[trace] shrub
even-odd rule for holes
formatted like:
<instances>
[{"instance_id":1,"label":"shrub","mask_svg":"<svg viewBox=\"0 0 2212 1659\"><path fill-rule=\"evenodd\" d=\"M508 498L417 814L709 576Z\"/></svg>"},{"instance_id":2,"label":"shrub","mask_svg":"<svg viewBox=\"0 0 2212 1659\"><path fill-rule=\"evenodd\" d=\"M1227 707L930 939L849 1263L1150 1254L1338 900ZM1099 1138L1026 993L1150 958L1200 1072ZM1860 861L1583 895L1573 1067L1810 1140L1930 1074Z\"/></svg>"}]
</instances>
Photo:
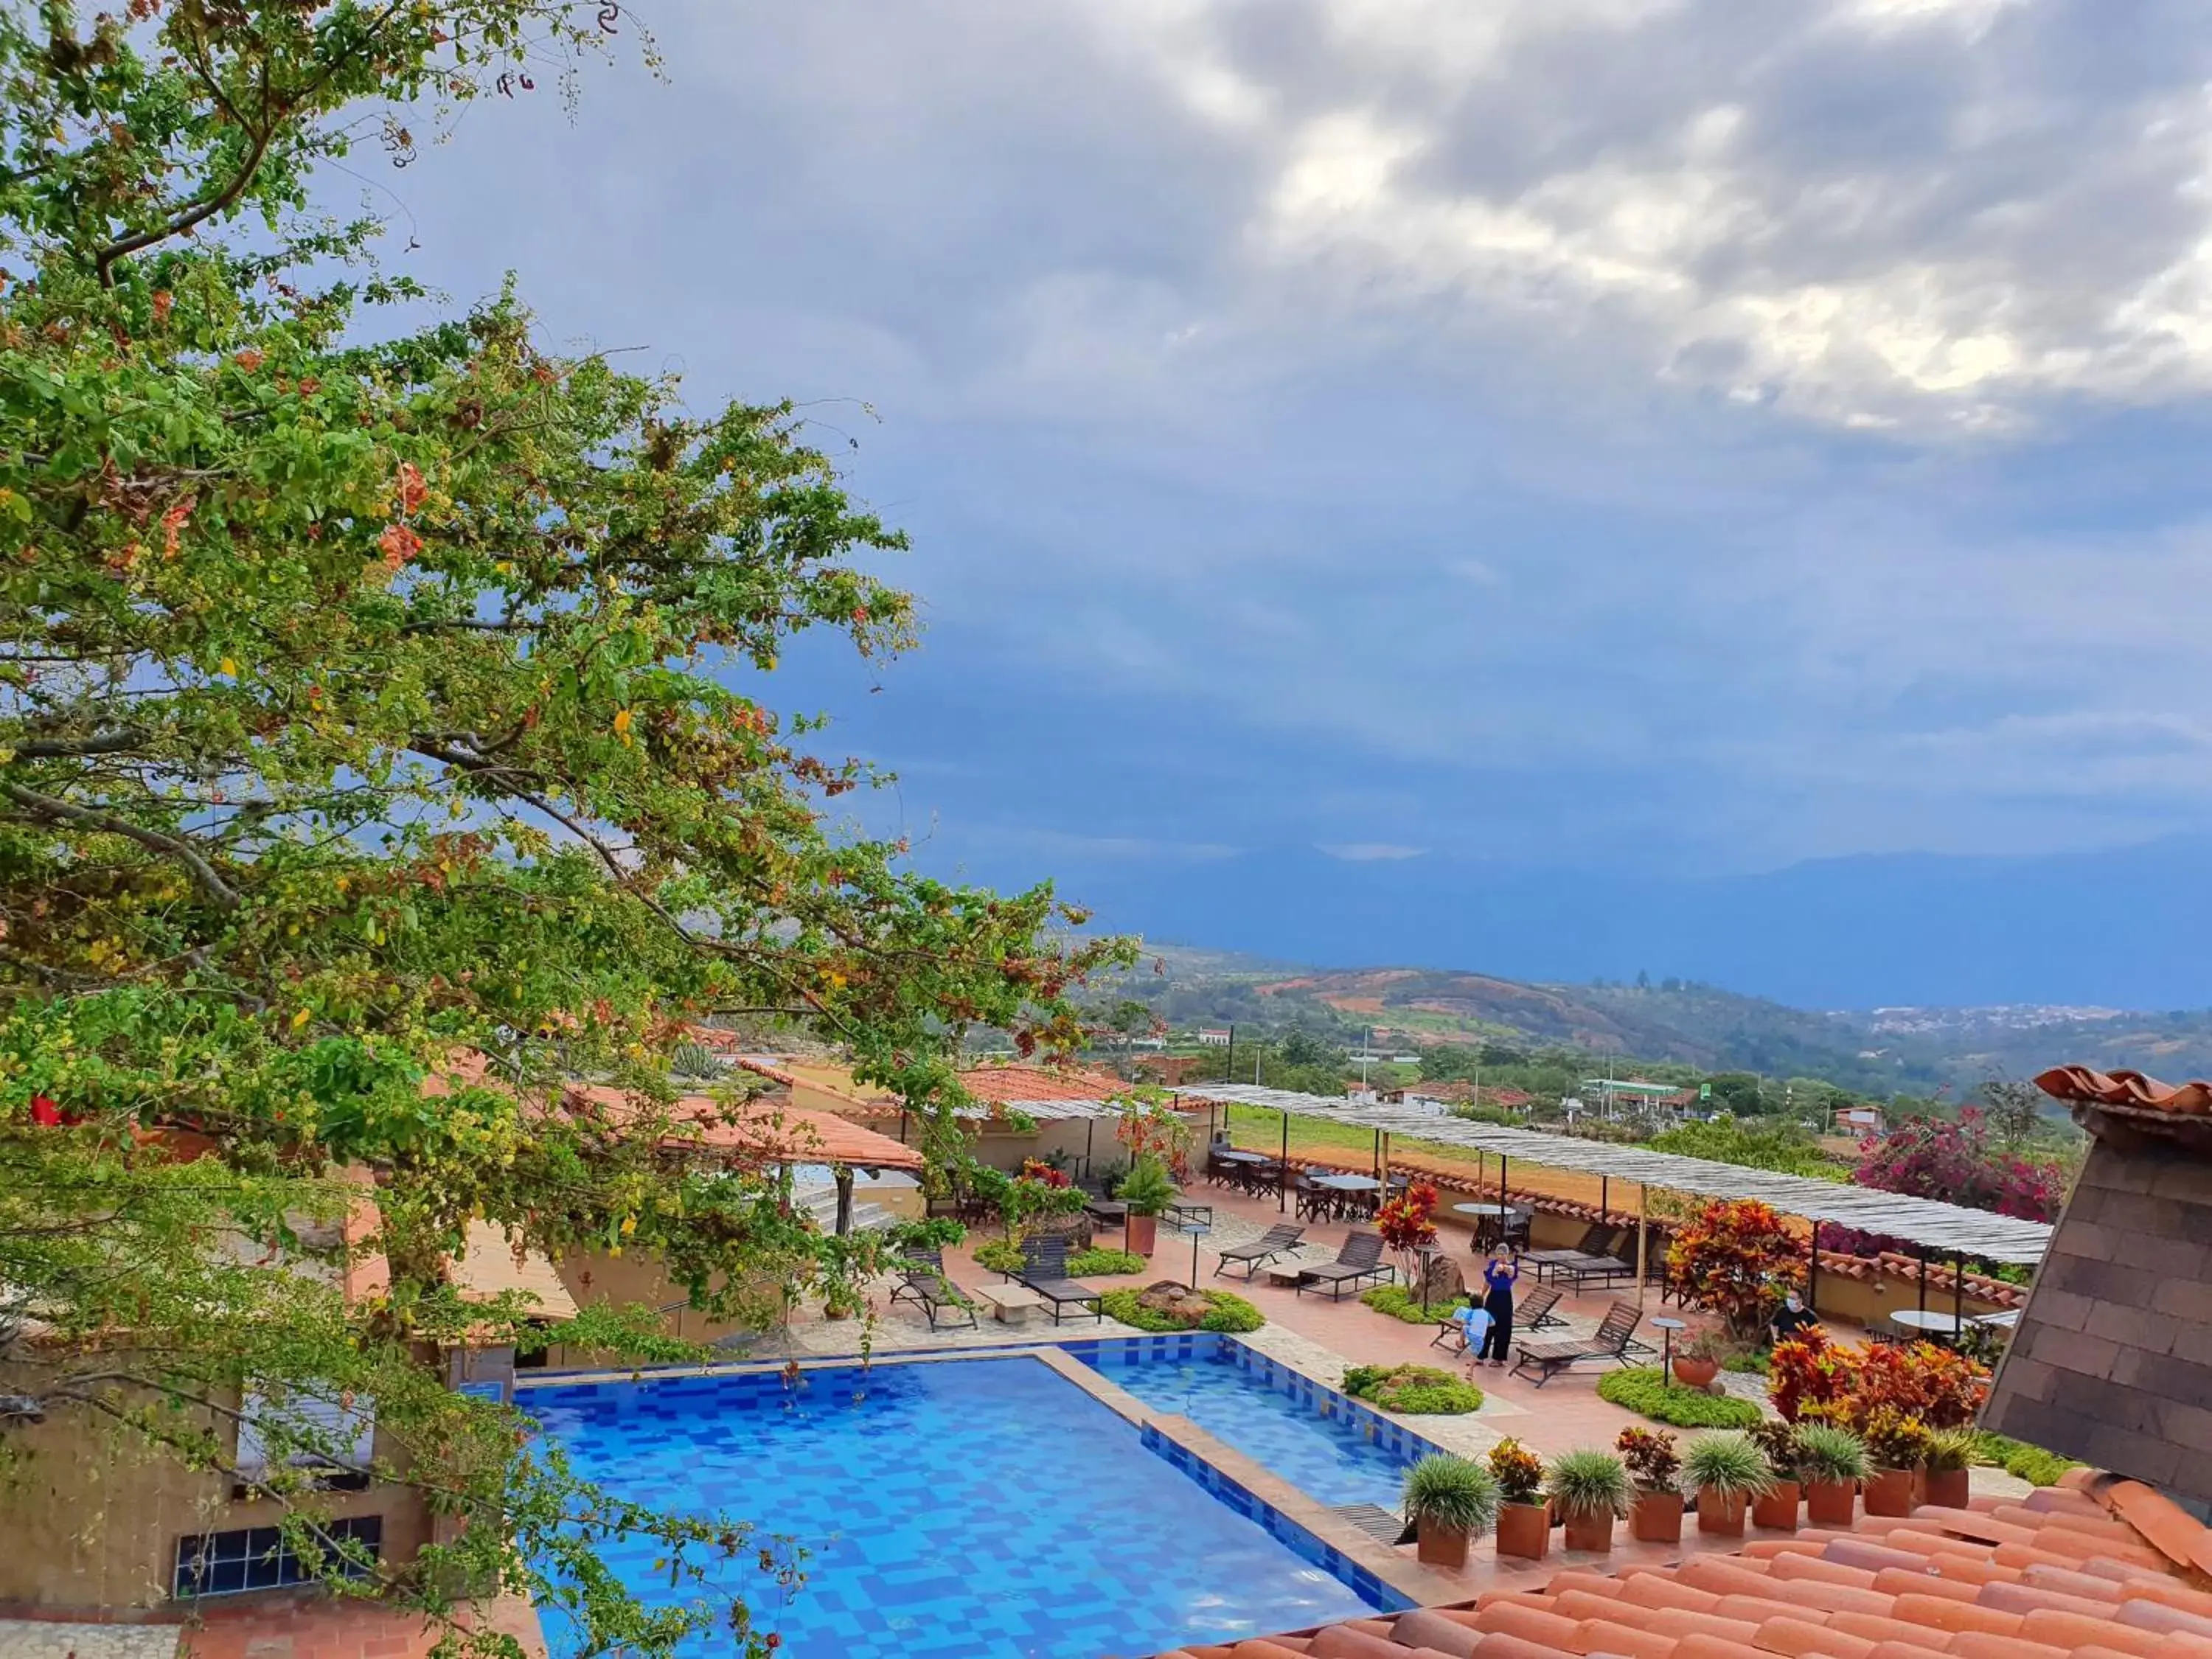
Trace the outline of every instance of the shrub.
<instances>
[{"instance_id":1,"label":"shrub","mask_svg":"<svg viewBox=\"0 0 2212 1659\"><path fill-rule=\"evenodd\" d=\"M1500 1441L1488 1454L1489 1470L1504 1502L1517 1504L1528 1504L1536 1503L1545 1472L1541 1461L1516 1439L1510 1437Z\"/></svg>"},{"instance_id":2,"label":"shrub","mask_svg":"<svg viewBox=\"0 0 2212 1659\"><path fill-rule=\"evenodd\" d=\"M1862 1424L1885 1408L1917 1419L1929 1429L1954 1428L1972 1423L1987 1394L1987 1375L1962 1355L1929 1342L1917 1342L1908 1346L1875 1345L1858 1355L1856 1381L1849 1394L1848 1408L1856 1423Z\"/></svg>"},{"instance_id":3,"label":"shrub","mask_svg":"<svg viewBox=\"0 0 2212 1659\"><path fill-rule=\"evenodd\" d=\"M1563 1516L1571 1517L1626 1515L1633 1491L1624 1460L1613 1453L1596 1449L1577 1449L1554 1457L1547 1472L1545 1492Z\"/></svg>"},{"instance_id":4,"label":"shrub","mask_svg":"<svg viewBox=\"0 0 2212 1659\"><path fill-rule=\"evenodd\" d=\"M1618 1370L1601 1378L1596 1389L1600 1398L1656 1420L1683 1427L1732 1429L1746 1427L1759 1421L1763 1414L1753 1402L1668 1384L1656 1366Z\"/></svg>"},{"instance_id":5,"label":"shrub","mask_svg":"<svg viewBox=\"0 0 2212 1659\"><path fill-rule=\"evenodd\" d=\"M1464 1295L1431 1301L1425 1311L1416 1293L1398 1284L1374 1287L1362 1293L1359 1298L1368 1307L1398 1320L1412 1324L1429 1324L1439 1322L1457 1309L1469 1305L1470 1298Z\"/></svg>"},{"instance_id":6,"label":"shrub","mask_svg":"<svg viewBox=\"0 0 2212 1659\"><path fill-rule=\"evenodd\" d=\"M1435 1243L1438 1235L1431 1217L1439 1196L1434 1186L1425 1182L1412 1184L1403 1194L1382 1205L1376 1215L1376 1227L1385 1244L1400 1256L1404 1279L1410 1284L1417 1279L1419 1250Z\"/></svg>"},{"instance_id":7,"label":"shrub","mask_svg":"<svg viewBox=\"0 0 2212 1659\"><path fill-rule=\"evenodd\" d=\"M1724 1498L1762 1497L1774 1489L1775 1475L1758 1447L1743 1434L1717 1433L1700 1436L1690 1443L1683 1460L1686 1480L1694 1488Z\"/></svg>"},{"instance_id":8,"label":"shrub","mask_svg":"<svg viewBox=\"0 0 2212 1659\"><path fill-rule=\"evenodd\" d=\"M1978 1461L2002 1468L2008 1473L2039 1486L2055 1486L2066 1469L2079 1466L2077 1462L2045 1449L1991 1433L1983 1432L1978 1435Z\"/></svg>"},{"instance_id":9,"label":"shrub","mask_svg":"<svg viewBox=\"0 0 2212 1659\"><path fill-rule=\"evenodd\" d=\"M1703 1206L1672 1243L1666 1255L1668 1285L1686 1300L1719 1314L1739 1340L1753 1340L1770 1319L1786 1289L1796 1283L1802 1270L1802 1246L1776 1210L1757 1200L1717 1200Z\"/></svg>"},{"instance_id":10,"label":"shrub","mask_svg":"<svg viewBox=\"0 0 2212 1659\"><path fill-rule=\"evenodd\" d=\"M1227 1291L1209 1290L1197 1292L1208 1305L1208 1312L1195 1321L1142 1304L1139 1289L1127 1288L1106 1292L1101 1298L1101 1308L1106 1316L1146 1332L1168 1332L1196 1329L1241 1334L1261 1328L1266 1321L1256 1307L1246 1299Z\"/></svg>"},{"instance_id":11,"label":"shrub","mask_svg":"<svg viewBox=\"0 0 2212 1659\"><path fill-rule=\"evenodd\" d=\"M1873 1462L1881 1469L1909 1469L1919 1467L1927 1458L1934 1437L1925 1423L1892 1407L1884 1407L1869 1414L1859 1430Z\"/></svg>"},{"instance_id":12,"label":"shrub","mask_svg":"<svg viewBox=\"0 0 2212 1659\"><path fill-rule=\"evenodd\" d=\"M1145 1257L1130 1251L1095 1248L1070 1255L1066 1261L1071 1277L1100 1276L1105 1277L1127 1275L1144 1271L1147 1264Z\"/></svg>"},{"instance_id":13,"label":"shrub","mask_svg":"<svg viewBox=\"0 0 2212 1659\"><path fill-rule=\"evenodd\" d=\"M1478 1410L1485 1400L1480 1389L1448 1371L1416 1364L1385 1367L1352 1367L1346 1371L1341 1387L1346 1393L1390 1411L1412 1414L1460 1414Z\"/></svg>"},{"instance_id":14,"label":"shrub","mask_svg":"<svg viewBox=\"0 0 2212 1659\"><path fill-rule=\"evenodd\" d=\"M1784 1419L1796 1422L1808 1407L1831 1407L1843 1400L1855 1385L1857 1373L1856 1352L1836 1346L1819 1327L1809 1328L1796 1339L1778 1344L1771 1352L1769 1372L1771 1401Z\"/></svg>"},{"instance_id":15,"label":"shrub","mask_svg":"<svg viewBox=\"0 0 2212 1659\"><path fill-rule=\"evenodd\" d=\"M1638 1486L1644 1490L1662 1492L1676 1490L1680 1471L1680 1459L1674 1434L1632 1426L1621 1431L1614 1443Z\"/></svg>"},{"instance_id":16,"label":"shrub","mask_svg":"<svg viewBox=\"0 0 2212 1659\"><path fill-rule=\"evenodd\" d=\"M1403 1486L1403 1508L1409 1520L1449 1531L1473 1534L1486 1530L1495 1520L1501 1487L1490 1471L1468 1458L1441 1454L1423 1457L1407 1469Z\"/></svg>"},{"instance_id":17,"label":"shrub","mask_svg":"<svg viewBox=\"0 0 2212 1659\"><path fill-rule=\"evenodd\" d=\"M1123 1178L1115 1194L1133 1215L1156 1216L1175 1200L1177 1192L1164 1164L1156 1156L1143 1154L1133 1159L1127 1175Z\"/></svg>"},{"instance_id":18,"label":"shrub","mask_svg":"<svg viewBox=\"0 0 2212 1659\"><path fill-rule=\"evenodd\" d=\"M1836 1482L1864 1480L1869 1469L1865 1447L1856 1436L1834 1425L1808 1421L1796 1428L1796 1443L1800 1466L1808 1481Z\"/></svg>"},{"instance_id":19,"label":"shrub","mask_svg":"<svg viewBox=\"0 0 2212 1659\"><path fill-rule=\"evenodd\" d=\"M1979 1435L1971 1427L1947 1427L1932 1432L1929 1436L1924 1466L1933 1472L1948 1472L1966 1468L1977 1461L1979 1450Z\"/></svg>"},{"instance_id":20,"label":"shrub","mask_svg":"<svg viewBox=\"0 0 2212 1659\"><path fill-rule=\"evenodd\" d=\"M1778 1480L1793 1481L1803 1480L1803 1455L1798 1426L1788 1421L1765 1419L1747 1430L1747 1437L1759 1448Z\"/></svg>"},{"instance_id":21,"label":"shrub","mask_svg":"<svg viewBox=\"0 0 2212 1659\"><path fill-rule=\"evenodd\" d=\"M1762 1346L1730 1352L1721 1360L1722 1369L1731 1372L1745 1374L1768 1375L1771 1371L1772 1352L1771 1348Z\"/></svg>"},{"instance_id":22,"label":"shrub","mask_svg":"<svg viewBox=\"0 0 2212 1659\"><path fill-rule=\"evenodd\" d=\"M1019 1246L1008 1240L996 1240L980 1246L975 1253L976 1263L986 1270L1005 1273L1019 1272L1024 1263Z\"/></svg>"},{"instance_id":23,"label":"shrub","mask_svg":"<svg viewBox=\"0 0 2212 1659\"><path fill-rule=\"evenodd\" d=\"M2055 1221L2064 1192L2063 1170L2057 1162L2030 1160L1990 1146L1988 1118L1977 1108L1966 1108L1955 1121L1933 1118L1909 1119L1866 1146L1853 1179L1860 1186L1946 1201L2029 1220Z\"/></svg>"}]
</instances>

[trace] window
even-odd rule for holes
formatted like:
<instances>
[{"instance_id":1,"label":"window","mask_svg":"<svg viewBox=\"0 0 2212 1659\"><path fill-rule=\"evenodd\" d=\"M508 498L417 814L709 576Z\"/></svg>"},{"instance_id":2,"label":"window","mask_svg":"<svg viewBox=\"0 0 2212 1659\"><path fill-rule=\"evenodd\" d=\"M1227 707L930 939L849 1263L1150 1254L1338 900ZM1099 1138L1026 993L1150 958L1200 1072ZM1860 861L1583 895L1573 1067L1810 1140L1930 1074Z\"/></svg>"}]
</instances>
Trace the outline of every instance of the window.
<instances>
[{"instance_id":1,"label":"window","mask_svg":"<svg viewBox=\"0 0 2212 1659\"><path fill-rule=\"evenodd\" d=\"M309 1582L307 1565L293 1553L281 1528L267 1527L181 1537L178 1541L173 1594L179 1598L219 1595L280 1588ZM318 1530L332 1545L349 1542L360 1546L373 1559L380 1551L381 1516L336 1520ZM365 1564L340 1559L332 1563L346 1577L367 1577Z\"/></svg>"}]
</instances>

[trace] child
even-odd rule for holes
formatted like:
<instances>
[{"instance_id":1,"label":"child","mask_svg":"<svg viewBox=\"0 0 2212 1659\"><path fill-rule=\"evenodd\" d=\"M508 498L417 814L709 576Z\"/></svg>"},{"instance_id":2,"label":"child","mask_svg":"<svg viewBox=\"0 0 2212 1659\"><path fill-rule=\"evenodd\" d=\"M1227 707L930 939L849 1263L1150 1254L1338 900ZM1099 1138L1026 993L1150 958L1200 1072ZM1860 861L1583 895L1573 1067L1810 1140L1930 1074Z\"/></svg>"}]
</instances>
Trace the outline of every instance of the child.
<instances>
[{"instance_id":1,"label":"child","mask_svg":"<svg viewBox=\"0 0 2212 1659\"><path fill-rule=\"evenodd\" d=\"M1468 1356L1468 1370L1471 1376L1476 1362L1475 1358L1487 1338L1492 1322L1492 1316L1482 1306L1472 1305L1457 1310L1451 1316L1460 1327L1463 1352Z\"/></svg>"}]
</instances>

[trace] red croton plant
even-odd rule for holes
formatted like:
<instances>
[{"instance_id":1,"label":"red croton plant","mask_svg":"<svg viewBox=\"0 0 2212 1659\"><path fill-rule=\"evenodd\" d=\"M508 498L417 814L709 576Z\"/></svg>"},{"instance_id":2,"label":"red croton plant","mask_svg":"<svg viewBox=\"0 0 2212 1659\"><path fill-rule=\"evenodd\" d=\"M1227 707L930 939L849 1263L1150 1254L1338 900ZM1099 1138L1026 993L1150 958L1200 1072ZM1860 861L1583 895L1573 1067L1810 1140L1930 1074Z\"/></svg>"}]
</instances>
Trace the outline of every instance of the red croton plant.
<instances>
[{"instance_id":1,"label":"red croton plant","mask_svg":"<svg viewBox=\"0 0 2212 1659\"><path fill-rule=\"evenodd\" d=\"M1437 1234L1432 1218L1439 1196L1434 1185L1421 1183L1411 1186L1403 1194L1383 1204L1377 1212L1376 1226L1386 1245L1400 1255L1406 1267L1406 1280L1410 1285L1419 1279L1417 1252L1437 1241Z\"/></svg>"},{"instance_id":2,"label":"red croton plant","mask_svg":"<svg viewBox=\"0 0 2212 1659\"><path fill-rule=\"evenodd\" d=\"M1753 1340L1770 1319L1786 1291L1800 1282L1805 1247L1775 1209L1757 1200L1717 1200L1703 1206L1668 1247L1666 1266L1668 1285L1684 1301L1720 1315L1739 1340Z\"/></svg>"},{"instance_id":3,"label":"red croton plant","mask_svg":"<svg viewBox=\"0 0 2212 1659\"><path fill-rule=\"evenodd\" d=\"M1771 1398L1778 1411L1788 1420L1829 1420L1859 1431L1883 1412L1917 1420L1929 1429L1959 1428L1972 1422L1988 1393L1989 1374L1960 1354L1931 1343L1844 1347L1833 1344L1816 1328L1774 1347L1770 1370Z\"/></svg>"}]
</instances>

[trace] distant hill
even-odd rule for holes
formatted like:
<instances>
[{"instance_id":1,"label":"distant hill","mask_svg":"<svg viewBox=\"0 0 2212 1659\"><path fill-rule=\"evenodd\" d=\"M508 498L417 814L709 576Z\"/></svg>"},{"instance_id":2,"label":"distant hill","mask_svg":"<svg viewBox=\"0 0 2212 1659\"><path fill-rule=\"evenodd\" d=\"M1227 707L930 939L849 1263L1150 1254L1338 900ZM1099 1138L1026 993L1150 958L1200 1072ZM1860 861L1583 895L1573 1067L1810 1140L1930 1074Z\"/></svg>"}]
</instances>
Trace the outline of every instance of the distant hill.
<instances>
[{"instance_id":1,"label":"distant hill","mask_svg":"<svg viewBox=\"0 0 2212 1659\"><path fill-rule=\"evenodd\" d=\"M1287 969L1279 963L1195 946L1148 945L1152 960L1114 991L1141 1000L1176 1026L1244 1022L1267 1029L1301 1025L1352 1032L1372 1024L1401 1036L1406 1044L1487 1042L1525 1048L1565 1048L1646 1060L1674 1060L1706 1070L1818 1078L1874 1096L1927 1093L1947 1083L1961 1096L1996 1069L2020 1078L2064 1061L2139 1068L2168 1079L2212 1075L2212 1012L2139 1012L2027 1006L1973 1009L1893 1008L1868 1012L1811 1012L1699 983L1668 980L1650 985L1535 983L1480 973L1417 968Z\"/></svg>"}]
</instances>

